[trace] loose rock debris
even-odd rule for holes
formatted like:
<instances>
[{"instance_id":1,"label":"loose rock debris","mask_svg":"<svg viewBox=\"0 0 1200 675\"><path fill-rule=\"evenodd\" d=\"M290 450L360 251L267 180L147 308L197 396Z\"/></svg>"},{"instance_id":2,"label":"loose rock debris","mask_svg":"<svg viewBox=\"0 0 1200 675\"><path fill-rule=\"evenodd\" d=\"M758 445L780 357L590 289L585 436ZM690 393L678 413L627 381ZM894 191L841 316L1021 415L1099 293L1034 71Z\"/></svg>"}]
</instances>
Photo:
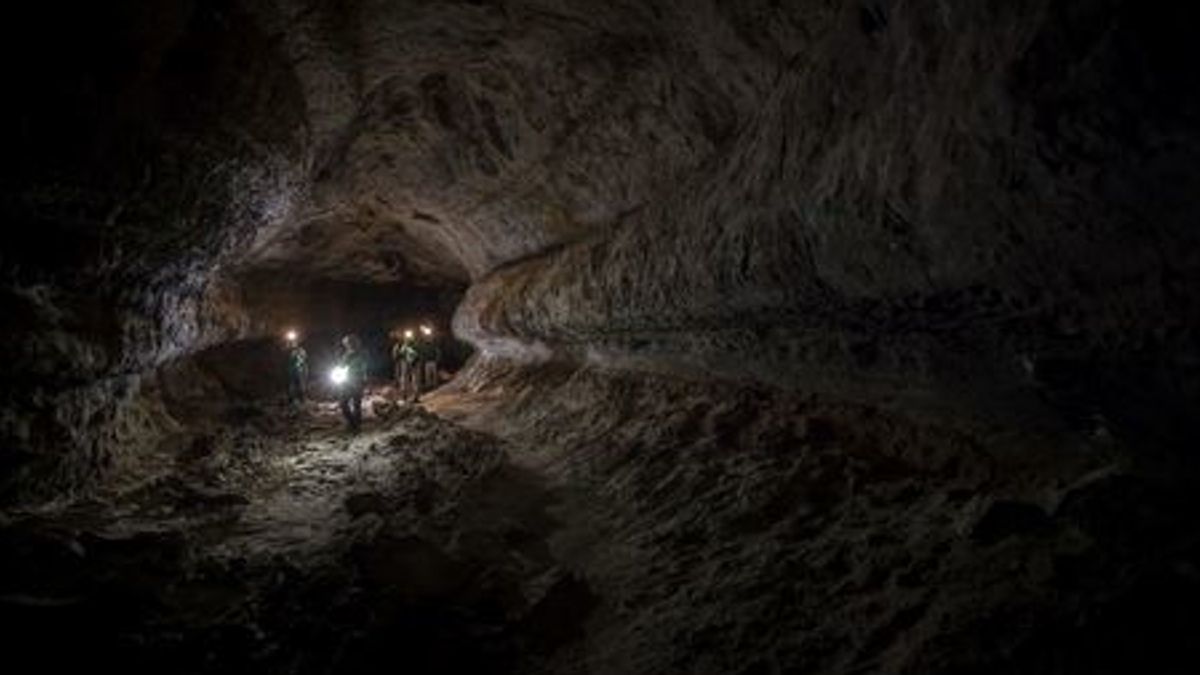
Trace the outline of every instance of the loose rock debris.
<instances>
[{"instance_id":1,"label":"loose rock debris","mask_svg":"<svg viewBox=\"0 0 1200 675\"><path fill-rule=\"evenodd\" d=\"M230 428L181 440L161 451L161 474L131 489L112 488L80 502L37 512L7 512L0 521L0 618L8 628L7 639L41 673L88 663L122 664L134 672L392 672L400 660L409 672L503 672L509 669L519 646L510 627L520 622L545 623L541 591L530 580L557 573L538 532L524 528L514 537L511 524L545 521L520 512L546 502L539 486L528 481L514 488L540 493L531 499L508 500L494 492L514 489L493 478L506 471L506 453L497 439L458 427L413 407L402 407L355 437L342 432L334 408L315 406L299 415L270 410L266 426Z\"/></svg>"}]
</instances>

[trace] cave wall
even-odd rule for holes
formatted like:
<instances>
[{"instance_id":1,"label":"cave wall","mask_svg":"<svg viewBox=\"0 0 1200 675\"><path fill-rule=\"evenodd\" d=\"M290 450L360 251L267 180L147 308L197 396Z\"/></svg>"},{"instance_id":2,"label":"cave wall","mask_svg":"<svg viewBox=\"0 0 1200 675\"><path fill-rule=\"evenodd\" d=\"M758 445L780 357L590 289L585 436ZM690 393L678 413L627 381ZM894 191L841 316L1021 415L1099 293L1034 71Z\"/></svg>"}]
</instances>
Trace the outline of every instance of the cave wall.
<instances>
[{"instance_id":1,"label":"cave wall","mask_svg":"<svg viewBox=\"0 0 1200 675\"><path fill-rule=\"evenodd\" d=\"M144 378L164 364L220 343L274 331L249 308L240 277L297 272L338 282L469 289L454 329L489 356L670 373L989 411L1041 397L1086 425L1098 415L1180 445L1196 400L1197 173L1196 74L1189 70L1181 9L1148 10L1127 0L995 3L654 1L603 5L567 0L456 3L264 0L123 2L79 10L51 2L6 27L3 64L21 103L3 111L10 161L4 173L2 250L4 344L15 357L4 405L6 463L27 479L64 458L125 452L133 441L90 451L60 440L80 436L78 399L93 397L113 420L136 407L110 391L151 391ZM32 418L49 419L53 434L25 430Z\"/></svg>"},{"instance_id":2,"label":"cave wall","mask_svg":"<svg viewBox=\"0 0 1200 675\"><path fill-rule=\"evenodd\" d=\"M491 354L821 388L851 396L894 397L986 410L1047 389L1051 398L1077 398L1080 391L1128 392L1066 405L1074 418L1136 410L1128 426L1180 428L1197 396L1195 386L1196 189L1196 76L1188 70L1182 17L1149 12L1129 2L968 3L951 8L912 2L818 3L649 2L595 6L564 1L446 4L349 2L306 9L282 0L252 5L297 64L313 132L312 200L293 219L263 231L253 253L267 261L303 260L377 276L389 269L475 283L456 320L457 332Z\"/></svg>"},{"instance_id":3,"label":"cave wall","mask_svg":"<svg viewBox=\"0 0 1200 675\"><path fill-rule=\"evenodd\" d=\"M234 3L107 3L82 7L74 3L47 2L4 24L0 63L14 94L1 114L6 153L0 209L5 222L0 241L0 301L6 318L0 335L8 360L0 429L4 466L0 494L60 495L151 445L172 426L158 399L153 370L158 364L244 333L249 323L240 308L239 289L218 271L261 225L286 214L303 162L304 123L294 79L281 54Z\"/></svg>"},{"instance_id":4,"label":"cave wall","mask_svg":"<svg viewBox=\"0 0 1200 675\"><path fill-rule=\"evenodd\" d=\"M726 63L688 62L718 81L760 81L752 108L738 107L735 136L677 186L601 235L498 270L473 286L456 319L457 329L492 352L533 360L559 357L611 367L662 370L827 390L853 396L941 399L942 405L980 409L1003 407L1022 391L1069 398L1070 416L1104 415L1139 433L1153 428L1184 446L1188 411L1196 404L1197 158L1195 76L1186 67L1178 17L1150 14L1130 3L968 3L951 7L897 2L856 4L793 3L779 8L722 5L686 14L711 28L697 33L697 51L725 53L733 47L760 57Z\"/></svg>"},{"instance_id":5,"label":"cave wall","mask_svg":"<svg viewBox=\"0 0 1200 675\"><path fill-rule=\"evenodd\" d=\"M9 151L0 204L0 343L9 355L0 400L0 505L69 497L107 475L146 476L138 461L160 442L196 456L236 451L255 399L275 395L281 325L373 322L408 292L446 298L469 285L453 327L481 353L429 407L501 438L520 471L547 480L553 508L489 482L478 527L516 547L503 564L529 570L525 552L561 563L563 577L536 579L542 627L519 620L513 632L550 635L531 672L1178 672L1197 656L1189 639L1198 596L1194 461L1193 412L1200 401L1197 332L1197 93L1184 11L1117 0L895 1L541 0L487 2L228 0L141 3L130 0L82 10L47 1L28 22L6 22L2 64L22 103L0 111ZM449 472L453 489L416 502L422 521L469 550L475 538L442 524L457 516L462 468L500 460L492 440L456 432L435 444L398 426L405 442L366 446L419 472ZM368 551L385 578L406 565L402 546ZM1170 462L1147 468L1135 460L1166 449ZM407 490L405 476L391 473L384 493ZM371 492L331 507L351 513Z\"/></svg>"}]
</instances>

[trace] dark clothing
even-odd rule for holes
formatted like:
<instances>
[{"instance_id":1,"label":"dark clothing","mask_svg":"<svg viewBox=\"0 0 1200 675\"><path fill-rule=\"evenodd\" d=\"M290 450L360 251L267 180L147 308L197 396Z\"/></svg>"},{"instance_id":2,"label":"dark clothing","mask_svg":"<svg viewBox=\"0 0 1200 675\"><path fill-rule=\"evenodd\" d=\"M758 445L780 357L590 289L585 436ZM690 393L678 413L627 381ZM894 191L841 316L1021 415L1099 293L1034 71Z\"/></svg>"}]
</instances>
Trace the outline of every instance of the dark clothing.
<instances>
[{"instance_id":1,"label":"dark clothing","mask_svg":"<svg viewBox=\"0 0 1200 675\"><path fill-rule=\"evenodd\" d=\"M440 349L436 341L430 338L422 337L416 344L416 351L420 360L424 362L432 362L437 363L440 359Z\"/></svg>"},{"instance_id":2,"label":"dark clothing","mask_svg":"<svg viewBox=\"0 0 1200 675\"><path fill-rule=\"evenodd\" d=\"M432 360L423 362L422 385L422 391L428 391L437 388L440 384L438 372L437 362Z\"/></svg>"},{"instance_id":3,"label":"dark clothing","mask_svg":"<svg viewBox=\"0 0 1200 675\"><path fill-rule=\"evenodd\" d=\"M287 394L289 402L303 402L306 398L306 378L300 373L293 370L289 370L288 379L288 392Z\"/></svg>"},{"instance_id":4,"label":"dark clothing","mask_svg":"<svg viewBox=\"0 0 1200 675\"><path fill-rule=\"evenodd\" d=\"M347 380L343 386L345 390L356 389L360 390L365 387L366 379L366 365L364 355L359 350L345 350L339 361L340 365L344 366L348 369Z\"/></svg>"},{"instance_id":5,"label":"dark clothing","mask_svg":"<svg viewBox=\"0 0 1200 675\"><path fill-rule=\"evenodd\" d=\"M440 385L437 374L438 362L440 358L440 349L436 341L427 337L423 337L416 343L416 348L420 361L418 368L418 391L423 393Z\"/></svg>"},{"instance_id":6,"label":"dark clothing","mask_svg":"<svg viewBox=\"0 0 1200 675\"><path fill-rule=\"evenodd\" d=\"M361 429L362 417L362 408L363 388L344 390L339 400L339 407L347 424L352 431L356 432Z\"/></svg>"},{"instance_id":7,"label":"dark clothing","mask_svg":"<svg viewBox=\"0 0 1200 675\"><path fill-rule=\"evenodd\" d=\"M362 402L366 381L366 366L365 359L362 353L356 349L348 349L343 351L339 363L347 368L347 379L341 386L339 396L339 407L350 429L356 432L361 428L362 416Z\"/></svg>"},{"instance_id":8,"label":"dark clothing","mask_svg":"<svg viewBox=\"0 0 1200 675\"><path fill-rule=\"evenodd\" d=\"M405 361L401 361L397 364L395 374L397 387L400 397L405 400L411 400L415 399L418 392L417 371L417 365Z\"/></svg>"},{"instance_id":9,"label":"dark clothing","mask_svg":"<svg viewBox=\"0 0 1200 675\"><path fill-rule=\"evenodd\" d=\"M307 354L303 347L297 345L288 352L288 402L301 402L305 400L309 372L308 371Z\"/></svg>"},{"instance_id":10,"label":"dark clothing","mask_svg":"<svg viewBox=\"0 0 1200 675\"><path fill-rule=\"evenodd\" d=\"M289 350L288 358L290 371L306 373L308 368L307 361L307 354L303 347L297 345Z\"/></svg>"}]
</instances>

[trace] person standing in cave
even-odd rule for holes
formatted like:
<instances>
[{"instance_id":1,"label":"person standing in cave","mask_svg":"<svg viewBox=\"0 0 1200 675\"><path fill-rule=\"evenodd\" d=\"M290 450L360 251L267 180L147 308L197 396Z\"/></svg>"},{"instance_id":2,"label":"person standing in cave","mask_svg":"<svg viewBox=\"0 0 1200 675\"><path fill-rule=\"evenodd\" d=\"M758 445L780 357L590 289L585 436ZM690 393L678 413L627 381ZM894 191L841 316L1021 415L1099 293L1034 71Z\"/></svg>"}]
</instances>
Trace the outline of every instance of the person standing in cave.
<instances>
[{"instance_id":1,"label":"person standing in cave","mask_svg":"<svg viewBox=\"0 0 1200 675\"><path fill-rule=\"evenodd\" d=\"M414 338L413 331L407 329L403 334L403 340L398 340L393 344L392 355L394 366L394 374L400 398L406 401L415 401L418 393L416 379L416 373L418 365L418 353L414 344Z\"/></svg>"},{"instance_id":2,"label":"person standing in cave","mask_svg":"<svg viewBox=\"0 0 1200 675\"><path fill-rule=\"evenodd\" d=\"M294 331L289 331L286 336L288 348L287 360L288 376L288 404L303 404L306 398L309 373L307 352L299 342L299 335Z\"/></svg>"},{"instance_id":3,"label":"person standing in cave","mask_svg":"<svg viewBox=\"0 0 1200 675\"><path fill-rule=\"evenodd\" d=\"M339 367L344 369L343 373L344 379L340 382L339 407L351 432L356 433L361 429L362 417L362 401L366 380L366 362L360 343L356 335L350 334L343 337L341 342L342 350L339 360Z\"/></svg>"},{"instance_id":4,"label":"person standing in cave","mask_svg":"<svg viewBox=\"0 0 1200 675\"><path fill-rule=\"evenodd\" d=\"M433 389L439 385L438 366L440 359L440 350L431 327L423 324L420 328L420 338L417 346L417 350L420 360L420 388L420 394Z\"/></svg>"}]
</instances>

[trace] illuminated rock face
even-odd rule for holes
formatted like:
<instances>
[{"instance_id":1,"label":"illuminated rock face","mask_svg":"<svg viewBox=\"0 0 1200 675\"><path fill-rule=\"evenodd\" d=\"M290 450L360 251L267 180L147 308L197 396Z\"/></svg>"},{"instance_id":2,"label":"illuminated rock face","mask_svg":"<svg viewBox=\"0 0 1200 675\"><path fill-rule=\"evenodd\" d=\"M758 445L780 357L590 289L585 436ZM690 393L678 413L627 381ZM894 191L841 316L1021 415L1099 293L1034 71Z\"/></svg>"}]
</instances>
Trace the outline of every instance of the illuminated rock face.
<instances>
[{"instance_id":1,"label":"illuminated rock face","mask_svg":"<svg viewBox=\"0 0 1200 675\"><path fill-rule=\"evenodd\" d=\"M969 413L1017 398L1064 401L1071 417L1163 430L1175 443L1196 395L1197 187L1196 81L1182 50L1179 22L1122 4L1028 2L938 9L906 4L664 2L334 3L251 0L213 4L129 2L87 10L63 33L51 5L4 41L15 77L23 103L4 112L10 143L4 206L5 340L14 363L3 428L21 458L85 446L74 401L95 399L95 424L122 416L109 389L151 391L145 375L166 362L233 339L261 336L279 328L244 279L297 278L429 289L469 289L454 321L458 332L488 355L525 361L556 360L820 391L857 399L917 399ZM112 443L84 452L103 465Z\"/></svg>"},{"instance_id":2,"label":"illuminated rock face","mask_svg":"<svg viewBox=\"0 0 1200 675\"><path fill-rule=\"evenodd\" d=\"M1037 2L947 10L881 3L828 8L814 3L645 3L604 7L568 2L451 4L355 3L309 10L282 1L250 9L293 68L307 118L306 182L288 217L259 230L246 264L270 269L298 265L325 275L472 285L456 320L457 331L487 353L527 361L558 359L632 369L765 382L852 397L938 399L941 406L986 409L1038 389L1104 392L1075 410L1163 428L1183 424L1197 391L1177 374L1194 368L1197 277L1195 87L1169 16L1150 18L1132 6ZM1112 393L1132 389L1151 392L1152 405Z\"/></svg>"},{"instance_id":3,"label":"illuminated rock face","mask_svg":"<svg viewBox=\"0 0 1200 675\"><path fill-rule=\"evenodd\" d=\"M1194 95L1168 93L1187 80L1169 46L1145 47L1157 25L1138 20L1132 11L1026 5L929 13L909 7L871 10L860 24L856 8L778 12L742 33L732 9L697 38L702 53L742 51L759 56L717 65L698 59L678 64L728 83L767 74L746 100L720 93L733 113L732 133L701 165L633 214L592 237L498 271L474 285L457 319L462 333L505 353L588 355L615 366L671 364L694 373L739 376L789 386L859 388L866 373L890 390L1014 387L1043 374L1045 362L1063 359L1080 370L1111 368L1115 385L1132 345L1142 345L1181 365L1194 355L1194 305L1187 298L1196 279L1195 174L1182 158L1196 156Z\"/></svg>"},{"instance_id":4,"label":"illuminated rock face","mask_svg":"<svg viewBox=\"0 0 1200 675\"><path fill-rule=\"evenodd\" d=\"M38 62L14 74L24 103L5 112L11 143L3 266L17 384L7 433L32 438L21 419L50 411L54 397L115 378L138 378L160 363L221 342L277 329L246 303L239 279L266 275L470 290L456 320L458 332L488 353L525 360L561 359L806 387L853 396L1003 397L1031 386L1148 390L1153 426L1172 425L1196 394L1185 373L1195 359L1197 158L1195 76L1185 67L1174 22L1121 4L1037 2L945 9L878 3L833 8L815 3L646 2L600 7L584 2L464 3L356 2L128 3L84 10L80 27L61 32L52 6L5 41L10 63ZM1085 405L1106 416L1126 402L1109 395ZM62 48L44 46L52 31Z\"/></svg>"},{"instance_id":5,"label":"illuminated rock face","mask_svg":"<svg viewBox=\"0 0 1200 675\"><path fill-rule=\"evenodd\" d=\"M10 95L0 115L6 142L0 205L0 338L6 365L0 397L0 506L40 504L118 478L143 478L152 452L193 433L192 452L222 470L254 408L230 404L278 395L280 331L299 326L322 367L341 332L435 313L479 354L430 408L489 437L488 467L504 467L461 514L424 492L414 504L446 521L437 546L406 539L359 551L389 587L404 556L418 568L495 569L527 614L497 634L530 638L544 672L1172 672L1165 662L1191 639L1200 557L1193 539L1195 414L1200 405L1200 89L1184 2L1169 10L1121 0L975 2L715 0L421 2L416 0L114 0L79 9L44 1L0 38ZM419 417L445 449L445 476L479 439L432 417ZM385 510L374 493L344 496L328 487L331 519ZM288 421L267 416L266 446L289 452ZM546 501L535 538L513 526ZM513 514L491 507L515 485L537 494L506 500ZM404 453L426 443L396 422ZM432 586L460 601L458 586L434 575Z\"/></svg>"},{"instance_id":6,"label":"illuminated rock face","mask_svg":"<svg viewBox=\"0 0 1200 675\"><path fill-rule=\"evenodd\" d=\"M811 3L649 3L601 8L572 2L451 4L355 3L308 11L284 2L251 8L293 67L308 120L307 183L290 217L261 229L249 257L255 266L301 265L327 275L473 284L456 322L460 334L490 353L527 360L551 358L815 388L852 396L933 396L978 407L1067 372L1105 372L1100 381L1066 386L1151 389L1174 400L1174 418L1187 407L1170 375L1193 359L1196 270L1194 88L1168 17L1149 19L1133 7L1040 3L941 10L880 3L828 9ZM1130 349L1160 354L1153 368L1129 364ZM1088 405L1111 409L1128 403L1112 399Z\"/></svg>"},{"instance_id":7,"label":"illuminated rock face","mask_svg":"<svg viewBox=\"0 0 1200 675\"><path fill-rule=\"evenodd\" d=\"M690 44L675 46L662 33L683 29L691 11L670 10L671 17L655 19L656 7L596 8L590 3L471 4L350 3L305 11L302 3L282 2L257 14L292 60L305 98L311 142L311 199L287 225L262 237L265 258L282 262L304 255L332 273L389 276L405 271L441 278L476 279L498 266L603 230L673 190L731 137L737 118L734 100L712 73L696 65ZM756 56L747 66L762 65Z\"/></svg>"}]
</instances>

